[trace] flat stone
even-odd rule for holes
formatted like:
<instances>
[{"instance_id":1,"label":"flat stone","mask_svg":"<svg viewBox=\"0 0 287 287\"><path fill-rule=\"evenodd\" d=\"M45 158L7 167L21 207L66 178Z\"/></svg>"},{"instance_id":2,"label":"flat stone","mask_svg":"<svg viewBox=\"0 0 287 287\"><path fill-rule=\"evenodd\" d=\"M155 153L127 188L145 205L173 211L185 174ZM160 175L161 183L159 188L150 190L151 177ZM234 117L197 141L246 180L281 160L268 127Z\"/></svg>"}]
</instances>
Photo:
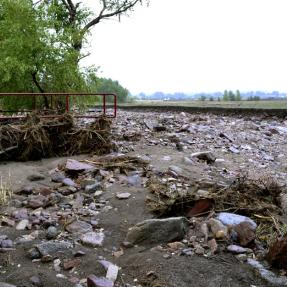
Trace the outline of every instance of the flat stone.
<instances>
[{"instance_id":1,"label":"flat stone","mask_svg":"<svg viewBox=\"0 0 287 287\"><path fill-rule=\"evenodd\" d=\"M47 202L47 197L44 196L40 194L38 195L32 196L28 198L28 207L30 207L34 209L41 207L43 207Z\"/></svg>"},{"instance_id":2,"label":"flat stone","mask_svg":"<svg viewBox=\"0 0 287 287\"><path fill-rule=\"evenodd\" d=\"M118 199L127 199L132 195L130 193L126 192L124 193L117 193L116 196Z\"/></svg>"},{"instance_id":3,"label":"flat stone","mask_svg":"<svg viewBox=\"0 0 287 287\"><path fill-rule=\"evenodd\" d=\"M80 172L92 169L94 168L94 166L89 164L80 162L76 160L70 159L68 159L66 164L65 168L67 171L76 172Z\"/></svg>"},{"instance_id":4,"label":"flat stone","mask_svg":"<svg viewBox=\"0 0 287 287\"><path fill-rule=\"evenodd\" d=\"M81 234L92 231L93 230L92 225L84 221L77 220L66 226L65 230L71 233L81 233Z\"/></svg>"},{"instance_id":5,"label":"flat stone","mask_svg":"<svg viewBox=\"0 0 287 287\"><path fill-rule=\"evenodd\" d=\"M76 187L77 185L72 179L68 178L64 178L62 181L63 185L71 187Z\"/></svg>"},{"instance_id":6,"label":"flat stone","mask_svg":"<svg viewBox=\"0 0 287 287\"><path fill-rule=\"evenodd\" d=\"M44 178L46 177L42 174L38 173L34 173L30 175L26 178L30 181L38 181L46 179Z\"/></svg>"},{"instance_id":7,"label":"flat stone","mask_svg":"<svg viewBox=\"0 0 287 287\"><path fill-rule=\"evenodd\" d=\"M139 244L137 243L145 244L166 243L174 241L183 239L188 229L189 224L188 220L184 217L171 217L173 218L159 219L152 219L146 220L137 224L131 228L129 230L126 237L125 241L134 244Z\"/></svg>"},{"instance_id":8,"label":"flat stone","mask_svg":"<svg viewBox=\"0 0 287 287\"><path fill-rule=\"evenodd\" d=\"M16 226L16 230L23 230L29 225L29 221L28 219L24 219L20 221Z\"/></svg>"},{"instance_id":9,"label":"flat stone","mask_svg":"<svg viewBox=\"0 0 287 287\"><path fill-rule=\"evenodd\" d=\"M61 251L71 248L73 246L72 243L65 241L50 241L46 242L35 245L36 248L42 256L49 255L53 256L54 255L58 252Z\"/></svg>"},{"instance_id":10,"label":"flat stone","mask_svg":"<svg viewBox=\"0 0 287 287\"><path fill-rule=\"evenodd\" d=\"M81 236L81 242L85 245L89 246L94 247L102 246L104 239L104 233L100 232L87 232Z\"/></svg>"},{"instance_id":11,"label":"flat stone","mask_svg":"<svg viewBox=\"0 0 287 287\"><path fill-rule=\"evenodd\" d=\"M89 275L87 279L87 287L112 287L114 286L114 282L106 278L102 277L98 277L94 275Z\"/></svg>"}]
</instances>

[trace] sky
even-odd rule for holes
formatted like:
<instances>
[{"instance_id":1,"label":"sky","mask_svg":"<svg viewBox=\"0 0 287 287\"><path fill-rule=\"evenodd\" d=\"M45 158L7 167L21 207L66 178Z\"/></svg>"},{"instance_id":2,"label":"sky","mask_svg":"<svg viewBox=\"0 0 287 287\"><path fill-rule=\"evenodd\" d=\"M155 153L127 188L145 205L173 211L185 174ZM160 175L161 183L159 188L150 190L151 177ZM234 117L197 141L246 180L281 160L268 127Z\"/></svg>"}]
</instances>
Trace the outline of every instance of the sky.
<instances>
[{"instance_id":1,"label":"sky","mask_svg":"<svg viewBox=\"0 0 287 287\"><path fill-rule=\"evenodd\" d=\"M149 94L158 91L167 93L182 92L187 93L225 91L225 89L232 90L248 91L253 90L287 92L287 19L286 14L287 0L150 0L149 7L139 5L128 17L122 17L120 22L116 19L104 21L94 27L90 38L91 42L89 49L91 56L85 60L84 64L93 64L100 67L100 76L117 80L133 94L144 92ZM96 0L82 0L90 5Z\"/></svg>"}]
</instances>

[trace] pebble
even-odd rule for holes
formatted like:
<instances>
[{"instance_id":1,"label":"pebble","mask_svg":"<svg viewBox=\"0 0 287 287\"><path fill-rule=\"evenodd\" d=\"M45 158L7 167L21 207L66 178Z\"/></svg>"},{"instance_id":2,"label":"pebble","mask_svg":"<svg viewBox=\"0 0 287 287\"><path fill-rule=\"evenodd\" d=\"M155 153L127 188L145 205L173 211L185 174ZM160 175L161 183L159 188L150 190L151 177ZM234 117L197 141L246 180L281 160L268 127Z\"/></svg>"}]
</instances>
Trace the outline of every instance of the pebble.
<instances>
[{"instance_id":1,"label":"pebble","mask_svg":"<svg viewBox=\"0 0 287 287\"><path fill-rule=\"evenodd\" d=\"M22 230L27 229L25 228L29 225L29 221L28 219L24 219L20 221L16 226L16 230Z\"/></svg>"},{"instance_id":2,"label":"pebble","mask_svg":"<svg viewBox=\"0 0 287 287\"><path fill-rule=\"evenodd\" d=\"M132 195L130 193L126 192L124 193L117 193L116 196L118 199L127 199Z\"/></svg>"},{"instance_id":3,"label":"pebble","mask_svg":"<svg viewBox=\"0 0 287 287\"><path fill-rule=\"evenodd\" d=\"M46 233L46 237L48 240L56 238L58 234L58 231L56 227L52 226L51 226L47 229Z\"/></svg>"}]
</instances>

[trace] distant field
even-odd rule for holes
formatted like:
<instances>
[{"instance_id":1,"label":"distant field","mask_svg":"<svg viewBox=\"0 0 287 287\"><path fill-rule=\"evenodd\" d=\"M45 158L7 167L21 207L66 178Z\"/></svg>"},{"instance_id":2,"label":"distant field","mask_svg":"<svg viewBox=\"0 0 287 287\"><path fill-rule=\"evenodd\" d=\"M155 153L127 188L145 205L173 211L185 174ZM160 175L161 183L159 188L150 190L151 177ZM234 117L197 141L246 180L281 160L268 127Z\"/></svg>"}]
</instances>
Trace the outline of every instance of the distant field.
<instances>
[{"instance_id":1,"label":"distant field","mask_svg":"<svg viewBox=\"0 0 287 287\"><path fill-rule=\"evenodd\" d=\"M171 106L194 107L210 107L225 108L230 109L234 108L239 109L237 108L260 109L287 109L287 100L269 101L226 101L198 101L200 100L194 101L159 101L153 100L155 101L136 101L132 103L124 104L119 104L119 106L157 106Z\"/></svg>"}]
</instances>

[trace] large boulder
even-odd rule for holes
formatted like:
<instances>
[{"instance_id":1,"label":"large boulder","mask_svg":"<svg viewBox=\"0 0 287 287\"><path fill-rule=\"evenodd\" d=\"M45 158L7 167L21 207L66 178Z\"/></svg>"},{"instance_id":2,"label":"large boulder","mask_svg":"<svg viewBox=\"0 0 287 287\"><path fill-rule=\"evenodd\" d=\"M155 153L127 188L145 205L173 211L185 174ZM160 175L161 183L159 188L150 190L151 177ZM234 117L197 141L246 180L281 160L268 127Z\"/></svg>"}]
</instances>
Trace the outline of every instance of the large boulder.
<instances>
[{"instance_id":1,"label":"large boulder","mask_svg":"<svg viewBox=\"0 0 287 287\"><path fill-rule=\"evenodd\" d=\"M171 217L173 218L159 219L152 219L146 220L137 224L131 228L129 230L126 237L125 241L134 244L152 244L165 243L177 240L183 239L187 232L189 224L189 221L184 217Z\"/></svg>"}]
</instances>

